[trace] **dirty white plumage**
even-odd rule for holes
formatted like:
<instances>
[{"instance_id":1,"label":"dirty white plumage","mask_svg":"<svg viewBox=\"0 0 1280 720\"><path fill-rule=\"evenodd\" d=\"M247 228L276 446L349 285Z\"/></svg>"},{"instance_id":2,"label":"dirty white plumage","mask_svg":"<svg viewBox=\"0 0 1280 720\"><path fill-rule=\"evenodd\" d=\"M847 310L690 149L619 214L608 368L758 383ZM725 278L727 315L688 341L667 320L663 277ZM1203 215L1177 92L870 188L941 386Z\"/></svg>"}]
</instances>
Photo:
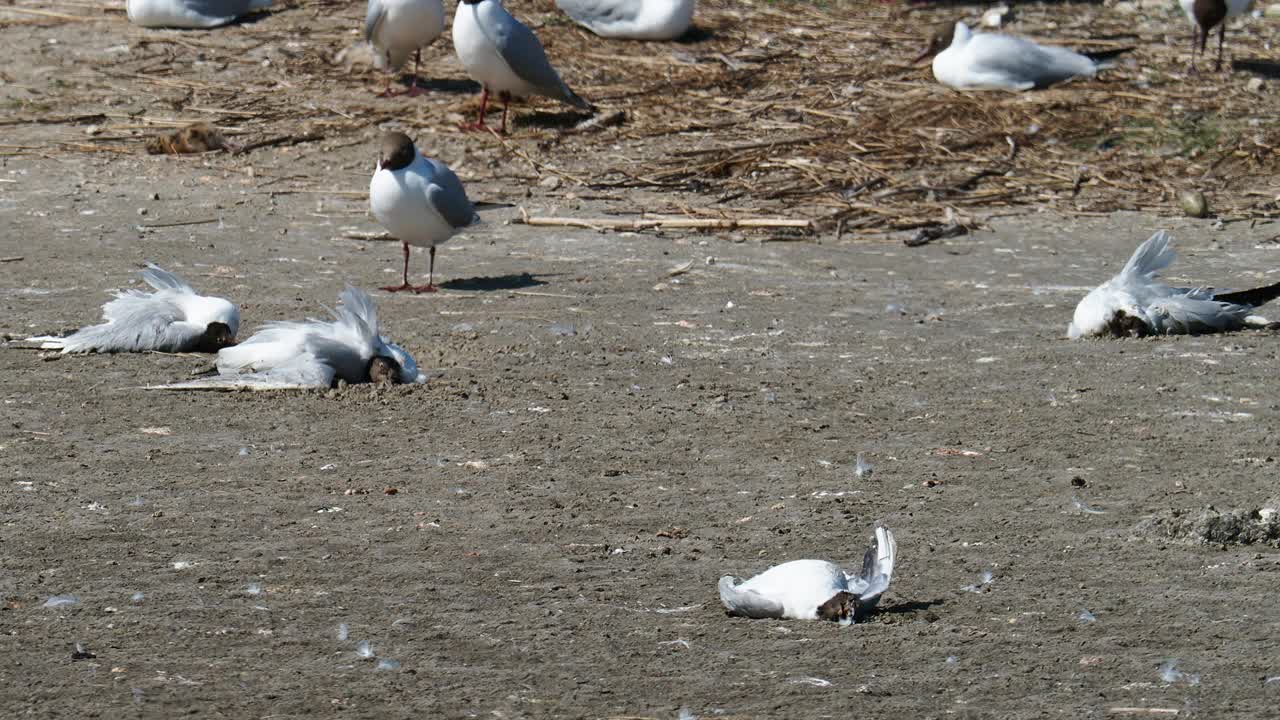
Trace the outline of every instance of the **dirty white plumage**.
<instances>
[{"instance_id":1,"label":"dirty white plumage","mask_svg":"<svg viewBox=\"0 0 1280 720\"><path fill-rule=\"evenodd\" d=\"M103 306L103 324L86 327L66 337L37 336L26 339L30 342L39 342L42 349L60 350L63 354L89 352L105 353L158 351L163 352L213 352L234 341L240 322L238 307L224 298L200 295L182 278L150 263L140 277L156 291L149 293L134 289L117 291L114 299Z\"/></svg>"},{"instance_id":2,"label":"dirty white plumage","mask_svg":"<svg viewBox=\"0 0 1280 720\"><path fill-rule=\"evenodd\" d=\"M242 16L270 6L272 0L127 0L127 17L133 24L145 27L164 27L198 29L206 29L228 24Z\"/></svg>"},{"instance_id":3,"label":"dirty white plumage","mask_svg":"<svg viewBox=\"0 0 1280 720\"><path fill-rule=\"evenodd\" d=\"M371 374L378 363L384 368L394 367L393 382L421 383L426 381L410 354L379 334L376 304L361 290L349 286L340 294L341 304L331 311L333 320L286 321L270 323L241 344L219 351L216 362L217 376L150 388L172 390L200 390L328 388L340 380L353 384L375 381Z\"/></svg>"},{"instance_id":4,"label":"dirty white plumage","mask_svg":"<svg viewBox=\"0 0 1280 720\"><path fill-rule=\"evenodd\" d=\"M732 576L723 576L719 582L719 596L728 614L756 618L776 618L810 620L822 618L850 622L874 606L890 584L896 558L896 543L892 532L883 527L876 527L876 541L865 553L860 573L847 573L834 563L811 559L792 561L775 566L743 582ZM849 600L843 607L836 607L841 599Z\"/></svg>"},{"instance_id":5,"label":"dirty white plumage","mask_svg":"<svg viewBox=\"0 0 1280 720\"><path fill-rule=\"evenodd\" d=\"M1165 285L1158 280L1159 271L1169 266L1177 256L1169 244L1170 236L1162 229L1139 246L1118 274L1088 293L1076 307L1067 334L1072 339L1094 336L1140 336L1164 334L1192 334L1239 329L1256 321L1250 317L1255 308L1280 295L1280 283L1257 289L1238 292L1216 292L1211 288L1178 288Z\"/></svg>"}]
</instances>

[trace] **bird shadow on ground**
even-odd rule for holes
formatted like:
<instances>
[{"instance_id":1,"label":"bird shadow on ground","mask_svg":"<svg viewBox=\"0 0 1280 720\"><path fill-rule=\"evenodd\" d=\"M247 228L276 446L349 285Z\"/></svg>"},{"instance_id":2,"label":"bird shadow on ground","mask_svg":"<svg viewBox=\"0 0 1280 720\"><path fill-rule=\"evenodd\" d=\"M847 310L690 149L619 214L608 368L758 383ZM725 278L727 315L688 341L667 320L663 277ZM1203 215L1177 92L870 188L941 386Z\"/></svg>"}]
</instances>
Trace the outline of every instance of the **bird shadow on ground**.
<instances>
[{"instance_id":1,"label":"bird shadow on ground","mask_svg":"<svg viewBox=\"0 0 1280 720\"><path fill-rule=\"evenodd\" d=\"M572 111L555 112L535 111L530 113L513 117L511 124L512 128L521 127L531 127L547 129L569 129L592 117L592 114Z\"/></svg>"},{"instance_id":2,"label":"bird shadow on ground","mask_svg":"<svg viewBox=\"0 0 1280 720\"><path fill-rule=\"evenodd\" d=\"M484 292L524 289L549 284L528 273L486 277L459 278L440 283L442 289Z\"/></svg>"},{"instance_id":3,"label":"bird shadow on ground","mask_svg":"<svg viewBox=\"0 0 1280 720\"><path fill-rule=\"evenodd\" d=\"M416 81L417 87L427 91L461 95L477 94L482 90L480 84L470 79L452 78L425 78L411 74L406 74L396 82L406 90Z\"/></svg>"},{"instance_id":4,"label":"bird shadow on ground","mask_svg":"<svg viewBox=\"0 0 1280 720\"><path fill-rule=\"evenodd\" d=\"M1257 76L1269 79L1275 79L1280 78L1280 63L1272 61L1247 59L1245 60L1233 60L1231 67L1232 71L1243 71L1248 72Z\"/></svg>"},{"instance_id":5,"label":"bird shadow on ground","mask_svg":"<svg viewBox=\"0 0 1280 720\"><path fill-rule=\"evenodd\" d=\"M946 602L941 599L935 599L933 600L911 601L897 603L890 605L886 605L882 604L878 605L875 611L878 614L912 614L929 609L936 605L941 605Z\"/></svg>"},{"instance_id":6,"label":"bird shadow on ground","mask_svg":"<svg viewBox=\"0 0 1280 720\"><path fill-rule=\"evenodd\" d=\"M717 39L718 36L714 28L697 25L693 25L683 34L674 40L675 44L686 45L692 45Z\"/></svg>"}]
</instances>

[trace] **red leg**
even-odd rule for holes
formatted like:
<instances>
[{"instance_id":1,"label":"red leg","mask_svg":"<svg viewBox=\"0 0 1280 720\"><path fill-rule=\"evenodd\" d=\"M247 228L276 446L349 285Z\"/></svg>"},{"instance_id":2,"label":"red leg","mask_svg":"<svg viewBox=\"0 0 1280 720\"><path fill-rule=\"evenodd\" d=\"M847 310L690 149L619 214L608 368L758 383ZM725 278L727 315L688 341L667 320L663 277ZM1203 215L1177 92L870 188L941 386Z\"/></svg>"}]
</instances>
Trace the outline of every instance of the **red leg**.
<instances>
[{"instance_id":1,"label":"red leg","mask_svg":"<svg viewBox=\"0 0 1280 720\"><path fill-rule=\"evenodd\" d=\"M418 70L420 62L420 49L415 52L414 69L410 85L408 89L404 94L409 97L414 97L426 93L426 90L418 86Z\"/></svg>"},{"instance_id":2,"label":"red leg","mask_svg":"<svg viewBox=\"0 0 1280 720\"><path fill-rule=\"evenodd\" d=\"M465 123L460 127L464 130L482 130L487 128L484 121L486 112L489 92L487 87L482 87L482 92L479 112L476 121L472 123Z\"/></svg>"},{"instance_id":3,"label":"red leg","mask_svg":"<svg viewBox=\"0 0 1280 720\"><path fill-rule=\"evenodd\" d=\"M433 273L436 250L434 245L429 248L429 279L427 285L414 287L412 288L415 293L432 292L437 292L437 288L433 285Z\"/></svg>"},{"instance_id":4,"label":"red leg","mask_svg":"<svg viewBox=\"0 0 1280 720\"><path fill-rule=\"evenodd\" d=\"M396 292L408 290L417 290L408 282L408 267L410 255L410 249L408 243L402 243L404 264L403 266L402 285L398 286L385 286L380 289L390 292Z\"/></svg>"},{"instance_id":5,"label":"red leg","mask_svg":"<svg viewBox=\"0 0 1280 720\"><path fill-rule=\"evenodd\" d=\"M503 113L500 134L505 135L507 134L507 120L509 105L511 99L509 94L503 92L502 97L503 103Z\"/></svg>"}]
</instances>

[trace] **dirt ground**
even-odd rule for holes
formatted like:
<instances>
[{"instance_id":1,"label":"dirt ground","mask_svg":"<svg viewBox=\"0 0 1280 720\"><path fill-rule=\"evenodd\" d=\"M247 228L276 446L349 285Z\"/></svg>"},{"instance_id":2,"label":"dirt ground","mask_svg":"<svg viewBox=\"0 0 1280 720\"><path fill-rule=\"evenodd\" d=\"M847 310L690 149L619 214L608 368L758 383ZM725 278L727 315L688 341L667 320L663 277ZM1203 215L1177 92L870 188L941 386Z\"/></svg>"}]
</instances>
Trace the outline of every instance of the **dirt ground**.
<instances>
[{"instance_id":1,"label":"dirt ground","mask_svg":"<svg viewBox=\"0 0 1280 720\"><path fill-rule=\"evenodd\" d=\"M1144 214L1064 215L1045 212L986 218L991 229L913 249L892 236L664 232L622 233L511 224L520 214L584 216L712 203L715 197L657 189L591 192L504 151L495 138L452 131L448 106L428 99L387 101L434 153L460 166L473 198L510 203L440 249L438 295L377 295L384 333L407 348L432 378L425 386L299 393L161 394L138 387L185 379L208 358L164 355L49 357L11 342L0 354L3 404L0 505L0 703L9 717L524 717L675 718L683 709L698 717L1268 717L1280 701L1276 546L1165 537L1147 521L1179 511L1250 511L1277 506L1276 333L1101 342L1064 340L1073 305L1158 227L1172 230L1180 255L1172 280L1233 288L1279 281L1275 224L1182 219ZM242 305L245 337L265 321L320 314L347 282L367 288L398 280L399 246L349 236L379 230L363 209L378 123L334 140L264 148L242 156L148 157L134 128L119 153L59 145L86 134L83 121L9 125L9 154L0 159L0 332L13 339L92 323L109 290L130 286L148 259ZM807 556L857 564L877 522L894 529L900 550L896 577L873 621L855 626L726 618L715 594L716 579ZM3 96L31 112L31 86L62 67L67 85L49 90L48 113L97 113L108 107L74 105L89 60L145 36L114 12L88 24L38 23L5 27ZM335 110L372 107L369 73L323 98ZM154 85L123 76L94 88L141 108ZM227 33L315 17L296 7ZM510 140L531 154L547 132ZM875 467L867 478L853 475L859 453ZM353 29L364 10L339 8ZM191 45L205 35L169 33Z\"/></svg>"}]
</instances>

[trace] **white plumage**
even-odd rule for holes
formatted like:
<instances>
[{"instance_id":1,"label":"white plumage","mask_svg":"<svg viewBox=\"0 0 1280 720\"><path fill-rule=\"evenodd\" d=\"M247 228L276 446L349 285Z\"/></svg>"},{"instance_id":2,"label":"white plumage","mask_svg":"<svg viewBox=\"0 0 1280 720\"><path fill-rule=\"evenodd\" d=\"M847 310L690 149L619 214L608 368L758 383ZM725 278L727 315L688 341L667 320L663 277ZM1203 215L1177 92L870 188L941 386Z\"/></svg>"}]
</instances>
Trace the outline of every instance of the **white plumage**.
<instances>
[{"instance_id":1,"label":"white plumage","mask_svg":"<svg viewBox=\"0 0 1280 720\"><path fill-rule=\"evenodd\" d=\"M408 136L398 132L384 133L380 157L370 185L370 208L376 220L403 244L404 270L402 285L384 288L391 291L412 290L419 292L436 290L431 282L436 246L446 241L458 231L480 221L458 176L442 162L426 158L418 152ZM429 248L431 260L428 285L414 288L408 281L409 245Z\"/></svg>"},{"instance_id":2,"label":"white plumage","mask_svg":"<svg viewBox=\"0 0 1280 720\"><path fill-rule=\"evenodd\" d=\"M974 33L962 22L957 22L952 30L949 44L944 44L945 34L931 43L931 50L940 45L946 47L932 61L933 74L940 83L960 90L997 89L1019 91L1048 86L1075 77L1092 77L1106 64L1065 48L1040 45L1028 39L1001 34Z\"/></svg>"},{"instance_id":3,"label":"white plumage","mask_svg":"<svg viewBox=\"0 0 1280 720\"><path fill-rule=\"evenodd\" d=\"M403 67L411 53L416 53L433 42L442 34L444 27L444 10L441 0L369 0L364 29L364 37L373 50L376 66L392 75ZM411 93L417 92L417 68L419 60L415 60L415 71ZM385 93L390 94L389 84Z\"/></svg>"},{"instance_id":4,"label":"white plumage","mask_svg":"<svg viewBox=\"0 0 1280 720\"><path fill-rule=\"evenodd\" d=\"M576 22L602 37L624 39L653 40L672 40L685 34L691 25L695 7L695 0L556 0L556 5Z\"/></svg>"},{"instance_id":5,"label":"white plumage","mask_svg":"<svg viewBox=\"0 0 1280 720\"><path fill-rule=\"evenodd\" d=\"M242 16L270 6L272 0L127 0L127 16L132 23L140 26L155 28L164 27L198 29L212 28L230 23Z\"/></svg>"},{"instance_id":6,"label":"white plumage","mask_svg":"<svg viewBox=\"0 0 1280 720\"><path fill-rule=\"evenodd\" d=\"M103 353L156 351L165 352L217 352L221 347L234 342L240 320L238 307L224 298L200 295L182 278L149 263L140 277L156 291L151 293L131 289L115 292L115 299L105 304L102 313L105 323L84 328L66 337L40 336L28 338L29 342L40 342L41 349L56 349L64 353L99 352Z\"/></svg>"},{"instance_id":7,"label":"white plumage","mask_svg":"<svg viewBox=\"0 0 1280 720\"><path fill-rule=\"evenodd\" d=\"M1239 329L1245 325L1254 308L1280 295L1280 284L1241 292L1216 292L1210 288L1174 288L1158 282L1158 273L1173 262L1177 255L1169 245L1170 237L1165 231L1159 231L1139 246L1119 273L1087 294L1076 307L1068 332L1070 338L1109 336L1121 337L1166 334L1192 334Z\"/></svg>"},{"instance_id":8,"label":"white plumage","mask_svg":"<svg viewBox=\"0 0 1280 720\"><path fill-rule=\"evenodd\" d=\"M376 304L361 290L349 286L340 294L341 304L331 312L333 320L286 321L270 323L241 344L219 351L216 361L217 376L157 387L151 389L190 390L327 388L340 380L353 384L383 381L420 384L426 380L409 354L379 334Z\"/></svg>"},{"instance_id":9,"label":"white plumage","mask_svg":"<svg viewBox=\"0 0 1280 720\"><path fill-rule=\"evenodd\" d=\"M861 570L858 574L847 573L831 562L809 559L791 561L771 568L742 583L732 576L721 577L718 587L720 598L728 614L756 618L777 618L806 620L825 619L851 622L873 607L890 584L896 558L896 544L892 532L882 527L876 527L876 542L865 553Z\"/></svg>"}]
</instances>

